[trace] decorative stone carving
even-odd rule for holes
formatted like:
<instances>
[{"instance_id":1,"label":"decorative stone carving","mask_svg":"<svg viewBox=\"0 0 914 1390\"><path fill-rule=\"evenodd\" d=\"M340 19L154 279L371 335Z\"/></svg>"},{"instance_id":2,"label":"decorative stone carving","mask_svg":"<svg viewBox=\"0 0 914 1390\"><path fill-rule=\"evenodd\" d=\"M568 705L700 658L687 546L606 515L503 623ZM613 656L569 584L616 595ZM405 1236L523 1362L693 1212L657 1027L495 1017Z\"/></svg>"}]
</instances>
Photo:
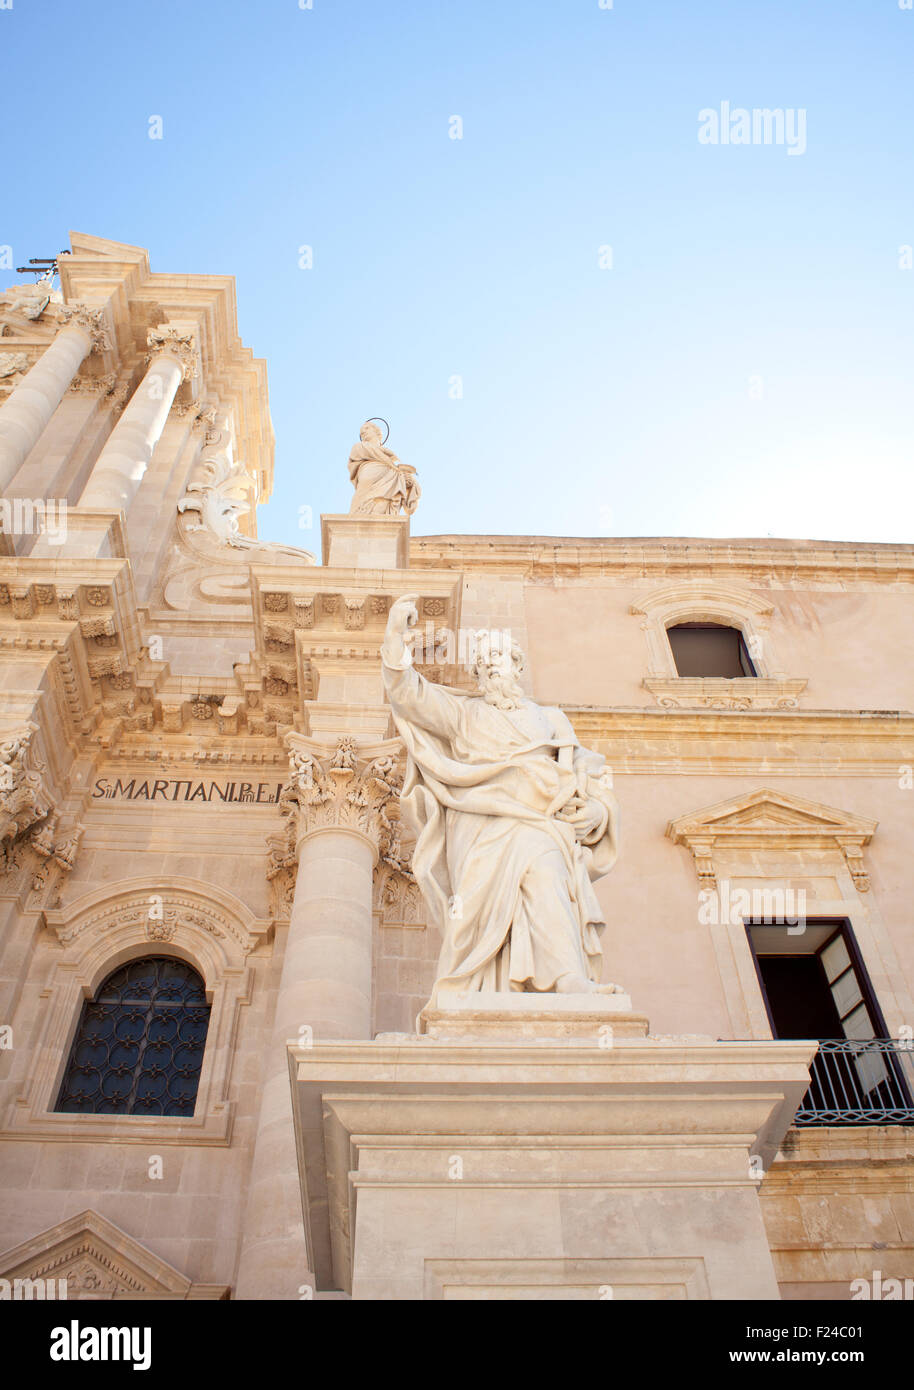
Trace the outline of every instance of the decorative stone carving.
<instances>
[{"instance_id":1,"label":"decorative stone carving","mask_svg":"<svg viewBox=\"0 0 914 1390\"><path fill-rule=\"evenodd\" d=\"M74 323L83 328L90 334L92 341L91 351L107 351L112 347L111 337L104 310L91 308L82 304L64 305L60 310L58 316L61 322L65 324Z\"/></svg>"},{"instance_id":2,"label":"decorative stone carving","mask_svg":"<svg viewBox=\"0 0 914 1390\"><path fill-rule=\"evenodd\" d=\"M249 556L272 560L287 557L310 564L315 564L315 558L310 552L272 543L264 543L241 533L238 519L251 511L256 499L255 483L242 462L235 460L232 454L232 438L228 417L223 412L217 429L207 429L204 449L193 470L184 495L177 504L178 515L194 514L198 519L192 523L188 517L184 530L185 535L247 552Z\"/></svg>"},{"instance_id":3,"label":"decorative stone carving","mask_svg":"<svg viewBox=\"0 0 914 1390\"><path fill-rule=\"evenodd\" d=\"M148 331L147 338L148 353L145 360L148 366L157 356L167 354L179 362L183 371L183 381L200 376L200 362L193 334L165 325Z\"/></svg>"},{"instance_id":4,"label":"decorative stone carving","mask_svg":"<svg viewBox=\"0 0 914 1390\"><path fill-rule=\"evenodd\" d=\"M402 781L394 757L386 756L366 760L360 756L356 742L349 737L340 740L333 751L317 751L317 747L298 740L291 745L289 759L289 776L280 797L280 811L292 820L296 845L307 833L330 826L355 830L368 837L383 851L392 842L393 830L389 810L399 797Z\"/></svg>"},{"instance_id":5,"label":"decorative stone carving","mask_svg":"<svg viewBox=\"0 0 914 1390\"><path fill-rule=\"evenodd\" d=\"M47 888L53 869L59 870L56 876L58 885L62 876L73 869L79 845L85 830L81 824L74 824L64 838L58 840L56 836L58 816L54 813L41 828L33 830L29 838L31 847L39 857L40 862L33 876L31 886L33 891L39 892Z\"/></svg>"},{"instance_id":6,"label":"decorative stone carving","mask_svg":"<svg viewBox=\"0 0 914 1390\"><path fill-rule=\"evenodd\" d=\"M50 814L52 807L43 782L44 765L39 762L32 742L38 726L31 723L13 733L4 735L0 744L0 873L7 873L12 866L10 856L14 843L26 831Z\"/></svg>"},{"instance_id":7,"label":"decorative stone carving","mask_svg":"<svg viewBox=\"0 0 914 1390\"><path fill-rule=\"evenodd\" d=\"M27 321L34 321L40 318L51 303L61 304L62 294L53 288L53 282L56 272L51 268L31 283L14 285L5 290L3 296Z\"/></svg>"},{"instance_id":8,"label":"decorative stone carving","mask_svg":"<svg viewBox=\"0 0 914 1390\"><path fill-rule=\"evenodd\" d=\"M655 697L662 708L696 708L744 710L755 709L793 709L798 707L800 696L808 684L805 679L751 677L733 678L707 677L677 677L655 678L644 678L643 684Z\"/></svg>"},{"instance_id":9,"label":"decorative stone carving","mask_svg":"<svg viewBox=\"0 0 914 1390\"><path fill-rule=\"evenodd\" d=\"M363 630L365 622L365 598L345 598L345 626L347 630Z\"/></svg>"},{"instance_id":10,"label":"decorative stone carving","mask_svg":"<svg viewBox=\"0 0 914 1390\"><path fill-rule=\"evenodd\" d=\"M110 605L111 601L110 591L106 588L100 587L90 587L86 589L85 594L87 601L91 606L101 607Z\"/></svg>"},{"instance_id":11,"label":"decorative stone carving","mask_svg":"<svg viewBox=\"0 0 914 1390\"><path fill-rule=\"evenodd\" d=\"M382 433L377 424L367 421L360 430L360 442L353 446L349 458L349 475L355 490L350 509L350 516L396 516L402 511L412 515L422 494L414 467L402 464L396 455L382 444Z\"/></svg>"},{"instance_id":12,"label":"decorative stone carving","mask_svg":"<svg viewBox=\"0 0 914 1390\"><path fill-rule=\"evenodd\" d=\"M314 628L314 598L296 597L294 601L295 623L295 628L310 629Z\"/></svg>"},{"instance_id":13,"label":"decorative stone carving","mask_svg":"<svg viewBox=\"0 0 914 1390\"><path fill-rule=\"evenodd\" d=\"M758 850L788 851L800 857L797 873L810 871L802 857L810 852L841 851L859 892L869 890L869 879L864 867L862 849L871 839L877 827L877 822L779 791L761 789L675 819L668 824L666 834L673 842L686 845L694 856L701 889L716 889L718 876L715 858L725 851L731 861L743 854L750 856Z\"/></svg>"},{"instance_id":14,"label":"decorative stone carving","mask_svg":"<svg viewBox=\"0 0 914 1390\"><path fill-rule=\"evenodd\" d=\"M601 951L599 932L605 924L591 882L608 871L616 859L618 811L602 755L581 748L565 713L541 707L525 697L519 682L524 658L516 643L501 650L484 631L478 634L473 672L480 683L478 696L431 685L416 671L404 641L407 629L419 622L415 596L403 596L391 608L381 653L383 674L396 725L408 752L402 812L417 838L412 867L434 921L444 938L431 1007L441 991L533 992L583 995L623 993L616 984L600 983Z\"/></svg>"},{"instance_id":15,"label":"decorative stone carving","mask_svg":"<svg viewBox=\"0 0 914 1390\"><path fill-rule=\"evenodd\" d=\"M233 547L243 547L244 540L239 529L239 517L250 512L254 493L254 483L244 466L230 457L230 433L226 429L219 432L219 438L212 448L206 449L196 464L185 494L177 503L180 515L188 511L196 512L200 521L189 530L205 530L218 540Z\"/></svg>"},{"instance_id":16,"label":"decorative stone carving","mask_svg":"<svg viewBox=\"0 0 914 1390\"><path fill-rule=\"evenodd\" d=\"M28 586L11 588L10 591L13 614L14 618L21 620L31 618L34 613L34 602L32 589Z\"/></svg>"},{"instance_id":17,"label":"decorative stone carving","mask_svg":"<svg viewBox=\"0 0 914 1390\"><path fill-rule=\"evenodd\" d=\"M5 351L0 354L0 379L5 379L26 372L30 365L30 358L28 353L20 351L19 352Z\"/></svg>"},{"instance_id":18,"label":"decorative stone carving","mask_svg":"<svg viewBox=\"0 0 914 1390\"><path fill-rule=\"evenodd\" d=\"M63 620L70 620L77 619L79 615L78 601L75 591L57 589L58 617Z\"/></svg>"}]
</instances>

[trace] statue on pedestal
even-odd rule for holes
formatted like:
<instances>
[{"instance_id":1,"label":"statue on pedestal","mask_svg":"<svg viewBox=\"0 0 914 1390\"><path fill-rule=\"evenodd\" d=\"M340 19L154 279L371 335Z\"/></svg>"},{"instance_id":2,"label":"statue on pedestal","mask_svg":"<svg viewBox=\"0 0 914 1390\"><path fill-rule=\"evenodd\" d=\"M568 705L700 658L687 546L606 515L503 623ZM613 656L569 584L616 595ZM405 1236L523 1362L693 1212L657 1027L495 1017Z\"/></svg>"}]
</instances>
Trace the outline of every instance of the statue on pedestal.
<instances>
[{"instance_id":1,"label":"statue on pedestal","mask_svg":"<svg viewBox=\"0 0 914 1390\"><path fill-rule=\"evenodd\" d=\"M353 446L349 458L349 474L355 490L350 509L351 516L397 516L403 509L408 515L414 512L421 494L414 467L401 463L397 456L382 444L382 433L378 425L372 421L367 421L360 430L360 443Z\"/></svg>"},{"instance_id":2,"label":"statue on pedestal","mask_svg":"<svg viewBox=\"0 0 914 1390\"><path fill-rule=\"evenodd\" d=\"M443 987L460 991L531 991L581 995L623 993L622 986L600 982L602 914L591 883L611 869L617 854L618 810L603 756L580 747L567 715L526 698L519 682L524 657L516 643L497 642L480 632L471 668L479 684L478 696L428 683L415 669L404 636L417 621L416 599L404 596L391 607L381 652L384 682L408 759L400 806L418 836L411 866L429 907L444 933L432 1006Z\"/></svg>"}]
</instances>

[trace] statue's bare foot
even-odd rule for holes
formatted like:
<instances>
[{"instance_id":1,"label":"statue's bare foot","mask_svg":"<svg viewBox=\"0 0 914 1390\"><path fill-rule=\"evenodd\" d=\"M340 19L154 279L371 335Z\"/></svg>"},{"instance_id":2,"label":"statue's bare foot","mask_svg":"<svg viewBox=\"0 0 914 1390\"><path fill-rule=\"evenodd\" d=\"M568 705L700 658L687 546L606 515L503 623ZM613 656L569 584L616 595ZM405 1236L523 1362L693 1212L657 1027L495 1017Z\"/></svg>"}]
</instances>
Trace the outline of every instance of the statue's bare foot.
<instances>
[{"instance_id":1,"label":"statue's bare foot","mask_svg":"<svg viewBox=\"0 0 914 1390\"><path fill-rule=\"evenodd\" d=\"M624 987L611 983L599 984L582 976L571 973L558 977L555 987L557 993L570 994L599 994L610 995L625 992Z\"/></svg>"}]
</instances>

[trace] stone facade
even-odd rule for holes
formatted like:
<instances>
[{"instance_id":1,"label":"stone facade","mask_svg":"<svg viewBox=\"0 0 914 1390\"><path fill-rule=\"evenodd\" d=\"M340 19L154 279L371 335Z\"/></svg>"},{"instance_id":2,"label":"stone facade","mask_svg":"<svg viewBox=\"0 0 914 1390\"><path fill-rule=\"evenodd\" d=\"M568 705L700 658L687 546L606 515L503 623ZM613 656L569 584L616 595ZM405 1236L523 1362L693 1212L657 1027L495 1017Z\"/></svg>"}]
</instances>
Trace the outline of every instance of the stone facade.
<instances>
[{"instance_id":1,"label":"stone facade","mask_svg":"<svg viewBox=\"0 0 914 1390\"><path fill-rule=\"evenodd\" d=\"M914 1276L914 1144L908 1124L792 1125L812 1047L775 1041L742 917L707 908L737 894L803 892L808 918L847 922L904 1077L914 1015L914 941L908 900L914 796L914 653L909 625L914 547L793 541L411 536L409 515L351 515L343 460L338 514L322 518L322 564L307 552L258 542L254 514L272 487L273 450L265 367L238 339L231 279L151 273L144 250L76 234L60 266L61 291L38 314L20 293L0 295L0 672L0 1073L4 1080L0 1130L0 1277L68 1277L71 1297L597 1297L610 1286L622 1297L850 1297L852 1280ZM623 817L620 862L599 885L607 977L624 980L640 1022L602 1051L592 1030L577 1052L558 1024L521 1029L501 1055L468 1026L417 1036L441 943L410 870L410 833L398 816L403 753L383 693L378 651L392 602L417 594L420 625L435 634L504 628L527 650L529 693L566 711L581 742L606 756ZM211 1018L192 1114L63 1113L54 1108L83 1005L119 965L153 954L189 962L204 980ZM676 622L715 622L743 632L756 677L679 677L666 630ZM622 1228L633 1177L663 1151L655 1185L640 1192L641 1236ZM458 650L419 665L429 679L468 689ZM536 1241L508 1218L523 1201L538 1211ZM564 1096L561 1105L528 1092L535 1070ZM439 1164L458 1150L471 1181L450 1181ZM658 1094L681 1120L661 1133L652 1107ZM485 1097L502 1087L497 1117Z\"/></svg>"}]
</instances>

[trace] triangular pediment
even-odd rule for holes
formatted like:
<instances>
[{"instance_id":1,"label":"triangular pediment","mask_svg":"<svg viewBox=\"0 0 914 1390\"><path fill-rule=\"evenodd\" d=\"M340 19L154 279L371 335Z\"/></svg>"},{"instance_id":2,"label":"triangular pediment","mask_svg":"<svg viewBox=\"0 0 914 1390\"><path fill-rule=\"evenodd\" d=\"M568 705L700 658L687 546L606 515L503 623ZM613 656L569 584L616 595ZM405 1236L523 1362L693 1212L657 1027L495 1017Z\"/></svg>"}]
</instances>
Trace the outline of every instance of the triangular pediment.
<instances>
[{"instance_id":1,"label":"triangular pediment","mask_svg":"<svg viewBox=\"0 0 914 1390\"><path fill-rule=\"evenodd\" d=\"M803 799L787 793L770 789L760 789L678 818L669 824L667 834L676 841L707 835L711 837L771 832L773 836L783 833L859 837L863 843L870 839L878 823L841 809Z\"/></svg>"},{"instance_id":2,"label":"triangular pediment","mask_svg":"<svg viewBox=\"0 0 914 1390\"><path fill-rule=\"evenodd\" d=\"M13 1282L17 1280L66 1280L67 1299L169 1297L183 1299L193 1295L191 1281L104 1217L88 1209L0 1255L0 1278Z\"/></svg>"}]
</instances>

